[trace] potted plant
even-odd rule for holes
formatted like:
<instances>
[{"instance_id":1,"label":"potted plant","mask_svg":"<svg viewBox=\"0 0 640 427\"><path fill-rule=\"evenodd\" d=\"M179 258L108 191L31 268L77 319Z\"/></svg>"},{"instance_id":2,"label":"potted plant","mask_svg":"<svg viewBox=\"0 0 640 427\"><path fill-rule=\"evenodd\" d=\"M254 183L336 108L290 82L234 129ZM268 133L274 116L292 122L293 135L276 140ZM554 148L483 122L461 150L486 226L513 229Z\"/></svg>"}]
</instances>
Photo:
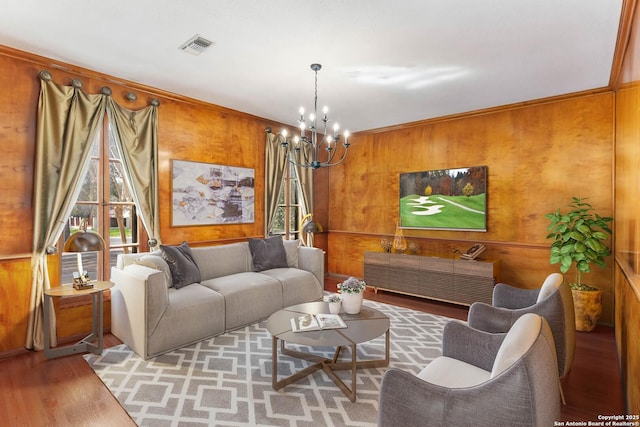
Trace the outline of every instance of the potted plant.
<instances>
[{"instance_id":1,"label":"potted plant","mask_svg":"<svg viewBox=\"0 0 640 427\"><path fill-rule=\"evenodd\" d=\"M341 299L340 295L336 294L332 294L324 298L324 300L328 303L329 307L330 313L334 314L338 314L340 311L341 303Z\"/></svg>"},{"instance_id":2,"label":"potted plant","mask_svg":"<svg viewBox=\"0 0 640 427\"><path fill-rule=\"evenodd\" d=\"M604 260L611 253L606 241L612 232L608 224L613 221L613 217L603 217L594 212L594 208L582 198L573 197L573 201L569 205L570 210L564 214L558 208L555 212L544 215L550 222L548 229L550 233L546 237L553 240L551 247L550 260L551 264L560 263L560 271L566 274L573 265L576 272L576 282L570 282L573 296L576 319L576 329L580 331L590 331L594 329L602 311L601 298L601 292L598 288L582 283L582 274L590 272L590 264L593 263L601 267L606 267Z\"/></svg>"},{"instance_id":3,"label":"potted plant","mask_svg":"<svg viewBox=\"0 0 640 427\"><path fill-rule=\"evenodd\" d=\"M338 284L337 287L342 296L342 307L344 312L348 314L356 314L360 312L363 299L363 294L366 288L366 283L362 280L352 277L350 277L343 282Z\"/></svg>"}]
</instances>

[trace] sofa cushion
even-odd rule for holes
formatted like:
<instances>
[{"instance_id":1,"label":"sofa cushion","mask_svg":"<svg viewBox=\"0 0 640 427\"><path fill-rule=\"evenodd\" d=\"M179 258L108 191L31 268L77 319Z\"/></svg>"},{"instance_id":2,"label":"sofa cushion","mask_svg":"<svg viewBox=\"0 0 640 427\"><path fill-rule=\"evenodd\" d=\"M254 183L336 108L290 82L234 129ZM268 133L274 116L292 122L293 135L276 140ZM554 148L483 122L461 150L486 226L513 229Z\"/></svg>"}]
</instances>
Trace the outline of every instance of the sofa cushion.
<instances>
[{"instance_id":1,"label":"sofa cushion","mask_svg":"<svg viewBox=\"0 0 640 427\"><path fill-rule=\"evenodd\" d=\"M226 244L215 246L206 246L196 247L191 250L194 259L200 270L201 276L201 281L243 272L249 272L253 270L250 250L247 242L239 242L237 243Z\"/></svg>"},{"instance_id":2,"label":"sofa cushion","mask_svg":"<svg viewBox=\"0 0 640 427\"><path fill-rule=\"evenodd\" d=\"M261 272L260 274L267 275L277 280L282 285L282 298L283 296L282 306L286 307L306 302L321 300L323 293L323 287L314 275L308 271L295 268L278 268Z\"/></svg>"},{"instance_id":3,"label":"sofa cushion","mask_svg":"<svg viewBox=\"0 0 640 427\"><path fill-rule=\"evenodd\" d=\"M135 262L136 264L151 268L163 272L166 279L167 287L173 287L172 276L171 271L167 262L162 258L161 254L156 255L150 254L146 254L141 257Z\"/></svg>"},{"instance_id":4,"label":"sofa cushion","mask_svg":"<svg viewBox=\"0 0 640 427\"><path fill-rule=\"evenodd\" d=\"M162 257L167 263L171 272L173 285L177 290L191 284L200 282L201 278L200 271L193 258L191 251L187 242L183 242L180 246L169 246L161 245Z\"/></svg>"},{"instance_id":5,"label":"sofa cushion","mask_svg":"<svg viewBox=\"0 0 640 427\"><path fill-rule=\"evenodd\" d=\"M294 240L283 240L283 243L285 250L287 261L288 266L292 268L298 268L298 248L301 243L299 239Z\"/></svg>"},{"instance_id":6,"label":"sofa cushion","mask_svg":"<svg viewBox=\"0 0 640 427\"><path fill-rule=\"evenodd\" d=\"M278 281L264 274L253 272L245 272L203 281L202 285L219 293L224 297L225 307L224 313L226 317L225 324L226 330L232 330L266 318L275 312L282 308L282 287Z\"/></svg>"},{"instance_id":7,"label":"sofa cushion","mask_svg":"<svg viewBox=\"0 0 640 427\"><path fill-rule=\"evenodd\" d=\"M259 272L275 268L284 268L288 267L287 261L287 257L284 246L283 241L281 236L275 236L264 239L252 238L248 238L249 246L251 251L254 268L254 271Z\"/></svg>"},{"instance_id":8,"label":"sofa cushion","mask_svg":"<svg viewBox=\"0 0 640 427\"><path fill-rule=\"evenodd\" d=\"M225 329L224 304L224 298L220 294L198 284L194 284L183 289L168 289L169 305L156 325L149 325L148 334L148 356L154 356L178 348L183 347L217 334L223 333Z\"/></svg>"}]
</instances>

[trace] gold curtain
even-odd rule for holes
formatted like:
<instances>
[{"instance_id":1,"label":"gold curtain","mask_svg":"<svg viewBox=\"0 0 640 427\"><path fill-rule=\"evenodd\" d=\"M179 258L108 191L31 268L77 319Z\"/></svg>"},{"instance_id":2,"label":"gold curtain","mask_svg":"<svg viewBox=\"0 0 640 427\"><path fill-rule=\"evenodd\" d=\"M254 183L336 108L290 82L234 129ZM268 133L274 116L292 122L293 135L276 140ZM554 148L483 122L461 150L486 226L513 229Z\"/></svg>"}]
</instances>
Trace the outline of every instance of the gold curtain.
<instances>
[{"instance_id":1,"label":"gold curtain","mask_svg":"<svg viewBox=\"0 0 640 427\"><path fill-rule=\"evenodd\" d=\"M266 215L265 222L265 236L268 236L270 230L273 224L278 203L278 197L282 188L285 169L287 167L286 152L281 145L281 136L270 132L266 132L265 161L265 211Z\"/></svg>"},{"instance_id":2,"label":"gold curtain","mask_svg":"<svg viewBox=\"0 0 640 427\"><path fill-rule=\"evenodd\" d=\"M296 165L294 168L298 177L298 189L300 208L300 213L301 217L297 220L301 221L307 214L313 214L313 169L309 167L303 167ZM301 149L305 150L305 158L310 158L312 154L312 146L309 144L304 144ZM313 247L313 234L308 235L308 244ZM303 236L299 237L304 241Z\"/></svg>"},{"instance_id":3,"label":"gold curtain","mask_svg":"<svg viewBox=\"0 0 640 427\"><path fill-rule=\"evenodd\" d=\"M50 288L47 265L47 254L56 252L55 246L73 206L82 183L81 179L86 171L96 131L101 124L105 109L104 94L88 95L81 91L81 83L74 79L73 87L59 86L51 81L51 75L47 72L40 72L41 88L38 106L36 145L36 157L34 170L34 229L32 262L32 287L26 344L27 349L43 350L44 336L43 308L44 300L44 291ZM52 318L50 336L53 347L57 344L55 332L55 318Z\"/></svg>"},{"instance_id":4,"label":"gold curtain","mask_svg":"<svg viewBox=\"0 0 640 427\"><path fill-rule=\"evenodd\" d=\"M130 186L135 203L142 222L150 237L150 247L161 245L158 197L157 159L158 155L157 126L157 102L141 110L133 111L123 108L109 97L107 112L109 116L112 132L123 162L125 174Z\"/></svg>"},{"instance_id":5,"label":"gold curtain","mask_svg":"<svg viewBox=\"0 0 640 427\"><path fill-rule=\"evenodd\" d=\"M125 174L130 182L135 202L148 233L159 244L157 156L157 101L145 109L135 112L124 109L110 98L111 90L105 86L100 94L91 95L83 93L81 81L74 79L71 87L57 85L51 81L51 74L43 70L40 74L41 89L38 107L36 144L36 160L34 168L34 230L32 262L32 285L28 328L25 347L29 349L42 350L44 346L44 320L43 315L44 291L50 288L46 255L56 253L56 243L62 232L80 191L97 131L103 122L105 111L109 113L109 120L115 130L116 142L122 156ZM51 310L51 346L57 345L54 310Z\"/></svg>"}]
</instances>

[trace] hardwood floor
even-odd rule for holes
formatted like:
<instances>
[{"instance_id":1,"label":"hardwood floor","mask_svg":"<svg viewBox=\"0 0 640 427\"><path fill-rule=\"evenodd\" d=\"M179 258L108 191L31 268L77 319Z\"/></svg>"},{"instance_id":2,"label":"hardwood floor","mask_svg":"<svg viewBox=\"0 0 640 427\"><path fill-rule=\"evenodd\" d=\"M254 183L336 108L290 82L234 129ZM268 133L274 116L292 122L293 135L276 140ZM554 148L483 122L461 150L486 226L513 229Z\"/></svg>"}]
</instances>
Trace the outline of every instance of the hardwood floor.
<instances>
[{"instance_id":1,"label":"hardwood floor","mask_svg":"<svg viewBox=\"0 0 640 427\"><path fill-rule=\"evenodd\" d=\"M51 360L47 360L42 352L27 352L0 361L0 411L5 426L136 426L134 423L80 355L74 355ZM563 381L563 388L567 404L562 407L562 421L597 421L597 415L626 414L613 328L600 326L590 333L578 332L575 359L570 373ZM467 311L465 307L383 292L376 294L368 290L365 298L458 319L466 320ZM110 334L105 334L105 348L119 344L119 340ZM334 291L337 280L328 278L325 284L327 290Z\"/></svg>"}]
</instances>

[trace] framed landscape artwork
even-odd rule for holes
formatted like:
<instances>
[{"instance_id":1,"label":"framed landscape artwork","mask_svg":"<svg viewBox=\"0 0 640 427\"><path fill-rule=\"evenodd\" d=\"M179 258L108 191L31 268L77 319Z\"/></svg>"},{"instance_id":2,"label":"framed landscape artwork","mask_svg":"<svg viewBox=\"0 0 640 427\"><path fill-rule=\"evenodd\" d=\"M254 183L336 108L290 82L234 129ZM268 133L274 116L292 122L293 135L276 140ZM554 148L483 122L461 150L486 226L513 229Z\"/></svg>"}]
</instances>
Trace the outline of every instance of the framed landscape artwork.
<instances>
[{"instance_id":1,"label":"framed landscape artwork","mask_svg":"<svg viewBox=\"0 0 640 427\"><path fill-rule=\"evenodd\" d=\"M446 230L477 231L487 231L487 166L477 166L476 167L458 168L425 171L400 174L399 206L400 210L400 228Z\"/></svg>"},{"instance_id":2,"label":"framed landscape artwork","mask_svg":"<svg viewBox=\"0 0 640 427\"><path fill-rule=\"evenodd\" d=\"M254 223L254 169L179 160L172 160L172 226L182 226L228 224Z\"/></svg>"}]
</instances>

